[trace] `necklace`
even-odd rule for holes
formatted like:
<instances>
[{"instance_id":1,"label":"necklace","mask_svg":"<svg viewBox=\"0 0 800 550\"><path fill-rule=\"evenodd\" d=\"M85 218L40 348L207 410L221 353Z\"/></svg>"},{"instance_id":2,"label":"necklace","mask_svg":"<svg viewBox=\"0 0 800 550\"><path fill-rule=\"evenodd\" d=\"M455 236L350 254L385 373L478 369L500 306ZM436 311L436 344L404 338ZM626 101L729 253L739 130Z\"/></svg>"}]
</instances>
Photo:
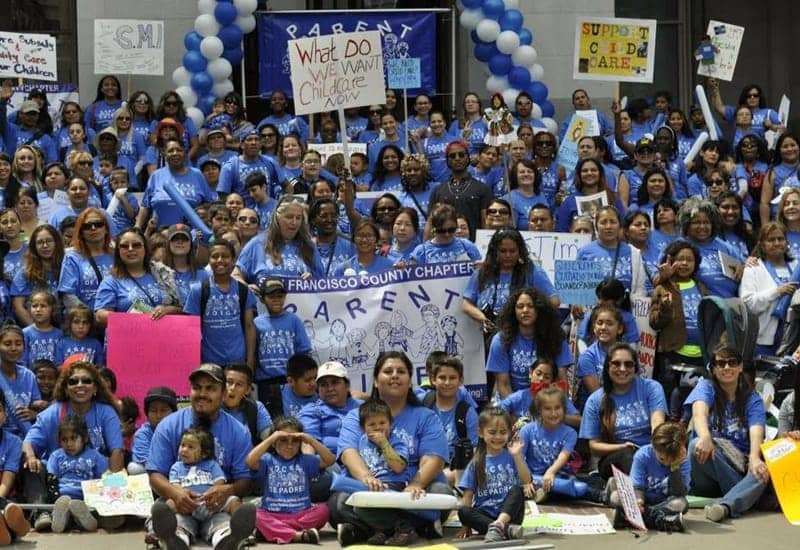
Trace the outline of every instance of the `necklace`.
<instances>
[{"instance_id":1,"label":"necklace","mask_svg":"<svg viewBox=\"0 0 800 550\"><path fill-rule=\"evenodd\" d=\"M457 201L466 191L469 186L469 179L461 179L451 178L448 182L448 189ZM462 183L464 184L462 188Z\"/></svg>"}]
</instances>

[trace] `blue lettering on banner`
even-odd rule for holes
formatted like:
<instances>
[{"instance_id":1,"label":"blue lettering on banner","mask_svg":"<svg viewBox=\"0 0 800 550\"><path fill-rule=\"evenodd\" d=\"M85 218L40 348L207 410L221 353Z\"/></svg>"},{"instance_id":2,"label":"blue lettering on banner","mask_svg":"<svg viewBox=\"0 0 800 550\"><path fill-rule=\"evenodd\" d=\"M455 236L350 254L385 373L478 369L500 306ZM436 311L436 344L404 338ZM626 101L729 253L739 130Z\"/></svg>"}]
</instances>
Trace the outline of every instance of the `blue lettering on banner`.
<instances>
[{"instance_id":1,"label":"blue lettering on banner","mask_svg":"<svg viewBox=\"0 0 800 550\"><path fill-rule=\"evenodd\" d=\"M398 12L343 13L339 11L315 11L304 13L286 13L274 12L257 14L259 49L259 93L267 95L276 90L284 90L291 98L292 90L287 42L291 40L306 37L319 37L332 34L376 30L381 33L385 72L392 60L399 59L406 63L411 59L419 59L419 84L408 90L408 95L412 97L423 91L427 93L435 92L437 86L436 67L436 17L432 12L404 11ZM407 70L402 73L406 83L411 83L411 74ZM327 55L335 55L333 51Z\"/></svg>"},{"instance_id":2,"label":"blue lettering on banner","mask_svg":"<svg viewBox=\"0 0 800 550\"><path fill-rule=\"evenodd\" d=\"M601 263L592 261L574 261L556 260L554 286L561 302L565 304L590 306L596 303L595 289L598 283L602 281L607 271Z\"/></svg>"}]
</instances>

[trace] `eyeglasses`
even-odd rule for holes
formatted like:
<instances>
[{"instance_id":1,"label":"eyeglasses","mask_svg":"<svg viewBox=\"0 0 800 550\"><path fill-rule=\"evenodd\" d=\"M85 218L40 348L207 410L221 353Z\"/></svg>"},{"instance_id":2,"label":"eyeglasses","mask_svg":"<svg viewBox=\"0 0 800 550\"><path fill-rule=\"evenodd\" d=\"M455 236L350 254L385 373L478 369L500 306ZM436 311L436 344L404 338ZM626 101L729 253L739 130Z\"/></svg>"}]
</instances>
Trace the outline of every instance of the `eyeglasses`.
<instances>
[{"instance_id":1,"label":"eyeglasses","mask_svg":"<svg viewBox=\"0 0 800 550\"><path fill-rule=\"evenodd\" d=\"M490 215L509 215L509 211L506 209L502 209L491 208L487 209L487 214Z\"/></svg>"},{"instance_id":2,"label":"eyeglasses","mask_svg":"<svg viewBox=\"0 0 800 550\"><path fill-rule=\"evenodd\" d=\"M34 243L38 246L49 246L47 247L54 245L55 243L54 239L37 239Z\"/></svg>"},{"instance_id":3,"label":"eyeglasses","mask_svg":"<svg viewBox=\"0 0 800 550\"><path fill-rule=\"evenodd\" d=\"M436 228L436 233L443 234L452 235L456 233L458 229L457 227L453 226L454 227L442 228Z\"/></svg>"},{"instance_id":4,"label":"eyeglasses","mask_svg":"<svg viewBox=\"0 0 800 550\"><path fill-rule=\"evenodd\" d=\"M163 104L166 106L178 106L180 102L176 101L167 101Z\"/></svg>"},{"instance_id":5,"label":"eyeglasses","mask_svg":"<svg viewBox=\"0 0 800 550\"><path fill-rule=\"evenodd\" d=\"M736 368L740 365L739 361L735 358L726 358L722 359L714 359L714 367L722 369L726 368L731 369Z\"/></svg>"},{"instance_id":6,"label":"eyeglasses","mask_svg":"<svg viewBox=\"0 0 800 550\"><path fill-rule=\"evenodd\" d=\"M131 117L127 116L120 116L116 119L119 121L130 121L131 119Z\"/></svg>"},{"instance_id":7,"label":"eyeglasses","mask_svg":"<svg viewBox=\"0 0 800 550\"><path fill-rule=\"evenodd\" d=\"M241 216L236 219L240 223L258 223L258 218L255 217Z\"/></svg>"},{"instance_id":8,"label":"eyeglasses","mask_svg":"<svg viewBox=\"0 0 800 550\"><path fill-rule=\"evenodd\" d=\"M718 178L712 178L708 183L709 186L720 185L722 185L726 182L722 179Z\"/></svg>"},{"instance_id":9,"label":"eyeglasses","mask_svg":"<svg viewBox=\"0 0 800 550\"><path fill-rule=\"evenodd\" d=\"M122 250L139 250L143 248L144 246L145 245L141 242L133 242L131 243L123 243L119 244L119 248Z\"/></svg>"},{"instance_id":10,"label":"eyeglasses","mask_svg":"<svg viewBox=\"0 0 800 550\"><path fill-rule=\"evenodd\" d=\"M609 363L610 367L617 369L622 369L631 370L635 368L636 364L634 361L630 361L610 360Z\"/></svg>"},{"instance_id":11,"label":"eyeglasses","mask_svg":"<svg viewBox=\"0 0 800 550\"><path fill-rule=\"evenodd\" d=\"M305 159L307 160L303 160L303 164L310 165L318 165L322 163L319 160L315 159Z\"/></svg>"},{"instance_id":12,"label":"eyeglasses","mask_svg":"<svg viewBox=\"0 0 800 550\"><path fill-rule=\"evenodd\" d=\"M100 228L104 228L107 224L103 221L95 221L93 222L84 222L82 225L81 230L95 230Z\"/></svg>"},{"instance_id":13,"label":"eyeglasses","mask_svg":"<svg viewBox=\"0 0 800 550\"><path fill-rule=\"evenodd\" d=\"M93 163L93 161L89 160L82 160L75 163L78 165L85 166L92 165Z\"/></svg>"},{"instance_id":14,"label":"eyeglasses","mask_svg":"<svg viewBox=\"0 0 800 550\"><path fill-rule=\"evenodd\" d=\"M455 152L447 154L447 158L452 159L466 158L467 157L467 153L462 151L457 151L459 152Z\"/></svg>"},{"instance_id":15,"label":"eyeglasses","mask_svg":"<svg viewBox=\"0 0 800 550\"><path fill-rule=\"evenodd\" d=\"M94 384L94 380L90 377L70 377L67 381L68 386L76 386L80 384L85 385L90 385Z\"/></svg>"}]
</instances>

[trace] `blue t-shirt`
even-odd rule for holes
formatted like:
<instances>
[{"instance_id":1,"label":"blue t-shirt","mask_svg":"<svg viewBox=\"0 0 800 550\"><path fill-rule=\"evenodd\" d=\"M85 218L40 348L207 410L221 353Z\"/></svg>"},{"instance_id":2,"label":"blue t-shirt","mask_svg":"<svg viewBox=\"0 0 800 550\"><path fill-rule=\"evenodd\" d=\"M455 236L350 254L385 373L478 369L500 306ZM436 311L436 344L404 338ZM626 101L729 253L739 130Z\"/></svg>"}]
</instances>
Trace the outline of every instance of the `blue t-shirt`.
<instances>
[{"instance_id":1,"label":"blue t-shirt","mask_svg":"<svg viewBox=\"0 0 800 550\"><path fill-rule=\"evenodd\" d=\"M740 450L745 454L749 454L750 446L749 429L753 426L759 425L763 427L766 421L766 415L762 398L755 391L751 391L747 398L745 406L745 425L741 425L735 411L734 401L727 402L721 420L714 412L715 389L713 383L707 379L701 379L689 395L684 403L684 411L691 415L692 404L697 401L702 401L709 407L708 426L713 437L719 437L729 440Z\"/></svg>"},{"instance_id":2,"label":"blue t-shirt","mask_svg":"<svg viewBox=\"0 0 800 550\"><path fill-rule=\"evenodd\" d=\"M507 348L502 340L502 336L499 332L493 336L486 365L487 372L504 373L510 376L511 387L513 392L530 387L530 367L538 359L537 347L535 341L518 334ZM573 363L573 359L566 341L562 340L558 356L554 358L556 365L559 369L565 369Z\"/></svg>"},{"instance_id":3,"label":"blue t-shirt","mask_svg":"<svg viewBox=\"0 0 800 550\"><path fill-rule=\"evenodd\" d=\"M763 123L768 119L772 125L777 125L781 124L780 119L777 112L772 109L766 108L751 109L752 119L750 132L764 139L766 129ZM734 122L737 108L733 106L725 106L723 119L729 122Z\"/></svg>"},{"instance_id":4,"label":"blue t-shirt","mask_svg":"<svg viewBox=\"0 0 800 550\"><path fill-rule=\"evenodd\" d=\"M394 194L400 201L403 207L411 208L417 211L420 226L424 226L430 213L430 200L433 193L439 184L437 183L428 182L424 190L411 192L404 189Z\"/></svg>"},{"instance_id":5,"label":"blue t-shirt","mask_svg":"<svg viewBox=\"0 0 800 550\"><path fill-rule=\"evenodd\" d=\"M469 126L470 131L468 136L464 138L462 133L463 127L461 119L454 120L449 127L448 132L452 138L459 139L466 139L469 146L469 151L470 155L477 155L484 144L484 140L485 136L488 131L488 127L484 119L481 117L476 120L472 121Z\"/></svg>"},{"instance_id":6,"label":"blue t-shirt","mask_svg":"<svg viewBox=\"0 0 800 550\"><path fill-rule=\"evenodd\" d=\"M743 257L727 243L717 237L705 243L700 243L689 239L698 249L701 256L701 261L697 277L707 288L710 294L720 296L724 298L730 298L738 296L738 282L725 276L721 266L719 253L720 251L740 261L744 261Z\"/></svg>"},{"instance_id":7,"label":"blue t-shirt","mask_svg":"<svg viewBox=\"0 0 800 550\"><path fill-rule=\"evenodd\" d=\"M524 426L519 433L519 437L523 444L523 453L529 469L532 475L543 475L553 464L562 451L571 454L575 447L578 436L574 429L562 423L554 429L547 429L537 420ZM566 465L559 473L563 475L570 475L570 471Z\"/></svg>"},{"instance_id":8,"label":"blue t-shirt","mask_svg":"<svg viewBox=\"0 0 800 550\"><path fill-rule=\"evenodd\" d=\"M529 388L516 391L500 401L497 406L517 418L531 418L530 410L534 400ZM566 400L566 406L565 415L571 416L580 414L573 402L567 395Z\"/></svg>"},{"instance_id":9,"label":"blue t-shirt","mask_svg":"<svg viewBox=\"0 0 800 550\"><path fill-rule=\"evenodd\" d=\"M331 275L334 277L343 277L349 275L354 276L364 274L373 274L393 269L395 263L386 257L375 254L372 261L369 265L364 265L360 263L357 256L353 256L335 266ZM354 273L348 273L351 269Z\"/></svg>"},{"instance_id":10,"label":"blue t-shirt","mask_svg":"<svg viewBox=\"0 0 800 550\"><path fill-rule=\"evenodd\" d=\"M192 119L187 116L182 121L179 117L174 117L184 128L182 139L184 147L188 150L191 140L198 136L198 131ZM149 131L151 135L155 135L159 124L161 121L157 119L153 119L150 124Z\"/></svg>"},{"instance_id":11,"label":"blue t-shirt","mask_svg":"<svg viewBox=\"0 0 800 550\"><path fill-rule=\"evenodd\" d=\"M264 404L259 401L255 401L256 411L256 431L259 436L272 426L272 420ZM223 405L223 410L240 422L249 430L248 422L243 409L241 406L237 409L229 409Z\"/></svg>"},{"instance_id":12,"label":"blue t-shirt","mask_svg":"<svg viewBox=\"0 0 800 550\"><path fill-rule=\"evenodd\" d=\"M86 480L99 479L108 468L108 460L94 448L86 446L82 452L77 455L70 455L60 448L55 450L47 460L47 472L57 478L58 482L60 495L65 495L75 499L83 500L81 482Z\"/></svg>"},{"instance_id":13,"label":"blue t-shirt","mask_svg":"<svg viewBox=\"0 0 800 550\"><path fill-rule=\"evenodd\" d=\"M638 344L639 340L639 331L636 319L630 311L622 309L621 312L623 320L624 331L621 340L628 343L634 344ZM594 339L594 334L590 331L589 322L591 316L587 313L581 321L578 330L578 338L588 343Z\"/></svg>"},{"instance_id":14,"label":"blue t-shirt","mask_svg":"<svg viewBox=\"0 0 800 550\"><path fill-rule=\"evenodd\" d=\"M42 331L32 324L24 328L23 332L25 344L25 365L30 369L34 362L40 359L46 359L55 362L57 346L64 335L61 330L54 327L47 331Z\"/></svg>"},{"instance_id":15,"label":"blue t-shirt","mask_svg":"<svg viewBox=\"0 0 800 550\"><path fill-rule=\"evenodd\" d=\"M670 468L659 462L652 444L647 444L636 451L634 455L630 475L634 487L644 492L646 504L655 504L665 501L669 496L669 484ZM688 489L691 483L691 465L689 460L684 460L680 466L681 477L683 478L684 486Z\"/></svg>"},{"instance_id":16,"label":"blue t-shirt","mask_svg":"<svg viewBox=\"0 0 800 550\"><path fill-rule=\"evenodd\" d=\"M51 272L47 273L47 285L41 285L37 283L32 286L24 270L21 270L16 273L10 288L10 294L12 297L21 296L28 297L35 290L45 290L57 296L59 280L58 275Z\"/></svg>"},{"instance_id":17,"label":"blue t-shirt","mask_svg":"<svg viewBox=\"0 0 800 550\"><path fill-rule=\"evenodd\" d=\"M76 354L83 354L87 357L87 361L97 365L105 365L105 355L102 343L96 339L87 337L79 340L68 336L63 336L58 343L56 350L56 356L55 365L61 365L66 357Z\"/></svg>"},{"instance_id":18,"label":"blue t-shirt","mask_svg":"<svg viewBox=\"0 0 800 550\"><path fill-rule=\"evenodd\" d=\"M448 135L444 135L440 137L430 136L422 141L420 150L418 152L424 154L428 160L429 164L429 175L433 181L441 182L449 180L451 173L446 161L445 154L445 150L448 144L452 141L452 137Z\"/></svg>"},{"instance_id":19,"label":"blue t-shirt","mask_svg":"<svg viewBox=\"0 0 800 550\"><path fill-rule=\"evenodd\" d=\"M211 459L207 459L191 465L188 465L179 460L174 463L170 469L168 477L170 484L177 485L195 492L199 494L205 493L208 489L218 481L226 481L225 475L217 461Z\"/></svg>"},{"instance_id":20,"label":"blue t-shirt","mask_svg":"<svg viewBox=\"0 0 800 550\"><path fill-rule=\"evenodd\" d=\"M577 260L582 261L592 261L601 264L602 268L607 276L617 278L630 292L632 284L632 264L631 247L628 243L620 242L617 247L609 248L603 245L598 241L594 241L579 248ZM617 260L614 267L615 256Z\"/></svg>"},{"instance_id":21,"label":"blue t-shirt","mask_svg":"<svg viewBox=\"0 0 800 550\"><path fill-rule=\"evenodd\" d=\"M407 483L410 479L407 469L400 473L395 473L388 465L383 454L378 446L369 441L366 434L362 434L359 440L358 449L360 455L372 476L377 479L389 483ZM408 450L405 444L395 436L390 433L388 440L394 450L404 461L408 462Z\"/></svg>"},{"instance_id":22,"label":"blue t-shirt","mask_svg":"<svg viewBox=\"0 0 800 550\"><path fill-rule=\"evenodd\" d=\"M142 206L152 210L157 218L159 226L166 226L186 222L186 217L175 202L167 193L163 185L170 182L192 208L196 208L199 204L217 201L217 193L211 189L200 171L196 168L188 167L185 174L174 173L168 166L157 170L150 177L142 201Z\"/></svg>"},{"instance_id":23,"label":"blue t-shirt","mask_svg":"<svg viewBox=\"0 0 800 550\"><path fill-rule=\"evenodd\" d=\"M475 471L475 460L471 461L465 470L458 484L459 489L472 491L474 495L472 508L482 512L493 518L498 517L510 489L521 484L520 478L513 457L507 449L503 449L498 455L492 455L487 453L485 461L485 482L483 487L478 487Z\"/></svg>"},{"instance_id":24,"label":"blue t-shirt","mask_svg":"<svg viewBox=\"0 0 800 550\"><path fill-rule=\"evenodd\" d=\"M113 450L124 449L120 420L115 409L106 403L93 402L89 410L82 418L86 422L92 447L105 456L110 455ZM26 435L24 441L31 444L39 458L45 459L55 450L59 448L58 433L58 427L62 417L73 413L71 405L67 402L54 402L37 416L36 421Z\"/></svg>"},{"instance_id":25,"label":"blue t-shirt","mask_svg":"<svg viewBox=\"0 0 800 550\"><path fill-rule=\"evenodd\" d=\"M480 273L476 270L472 274L462 295L484 312L486 308L491 308L497 317L507 302L511 292L512 273L501 272L498 278L494 281L487 281L483 289L478 292L479 277ZM532 287L548 297L556 295L556 292L546 273L532 264L523 283L519 288Z\"/></svg>"},{"instance_id":26,"label":"blue t-shirt","mask_svg":"<svg viewBox=\"0 0 800 550\"><path fill-rule=\"evenodd\" d=\"M166 302L166 294L157 283L152 274L146 272L143 276L132 278L118 278L112 275L105 277L98 288L94 304L94 310L97 311L102 309L119 312L128 312L136 301L140 302L154 308Z\"/></svg>"},{"instance_id":27,"label":"blue t-shirt","mask_svg":"<svg viewBox=\"0 0 800 550\"><path fill-rule=\"evenodd\" d=\"M532 208L537 204L548 204L547 198L541 194L536 194L529 197L522 194L519 189L514 189L502 197L511 204L512 209L515 221L516 228L521 231L528 230L529 224L529 215Z\"/></svg>"},{"instance_id":28,"label":"blue t-shirt","mask_svg":"<svg viewBox=\"0 0 800 550\"><path fill-rule=\"evenodd\" d=\"M122 100L115 100L109 103L105 98L91 103L86 109L84 113L84 122L85 126L99 132L109 126L112 122L114 113L122 106Z\"/></svg>"},{"instance_id":29,"label":"blue t-shirt","mask_svg":"<svg viewBox=\"0 0 800 550\"><path fill-rule=\"evenodd\" d=\"M297 352L307 354L311 352L312 347L303 323L296 314L285 311L275 316L264 314L257 316L254 321L257 334L257 363L255 379L259 380L286 375L286 361Z\"/></svg>"},{"instance_id":30,"label":"blue t-shirt","mask_svg":"<svg viewBox=\"0 0 800 550\"><path fill-rule=\"evenodd\" d=\"M29 407L32 402L41 400L41 394L34 374L27 368L18 364L15 370L15 376L13 380L7 377L5 373L0 369L0 380L6 404L5 408L7 417L3 428L9 432L21 437L25 436L31 426L31 422L18 418L15 411L19 407Z\"/></svg>"},{"instance_id":31,"label":"blue t-shirt","mask_svg":"<svg viewBox=\"0 0 800 550\"><path fill-rule=\"evenodd\" d=\"M195 270L177 271L174 273L177 292L180 299L181 303L185 304L188 297L191 286L196 283L200 283L210 278L210 272L206 269L200 269Z\"/></svg>"},{"instance_id":32,"label":"blue t-shirt","mask_svg":"<svg viewBox=\"0 0 800 550\"><path fill-rule=\"evenodd\" d=\"M390 192L396 194L403 190L403 185L399 174L387 175L380 179L373 179L370 187L370 191L377 192Z\"/></svg>"},{"instance_id":33,"label":"blue t-shirt","mask_svg":"<svg viewBox=\"0 0 800 550\"><path fill-rule=\"evenodd\" d=\"M297 416L303 426L305 432L319 441L328 448L331 452L336 453L342 422L347 413L361 405L362 401L349 397L344 407L334 407L319 399L304 406Z\"/></svg>"},{"instance_id":34,"label":"blue t-shirt","mask_svg":"<svg viewBox=\"0 0 800 550\"><path fill-rule=\"evenodd\" d=\"M236 152L229 149L224 149L219 155L215 155L210 152L201 156L195 161L194 166L200 168L201 168L206 161L211 160L216 160L220 165L220 167L224 167L225 163L237 156Z\"/></svg>"},{"instance_id":35,"label":"blue t-shirt","mask_svg":"<svg viewBox=\"0 0 800 550\"><path fill-rule=\"evenodd\" d=\"M468 261L477 261L481 259L481 253L475 244L463 238L455 237L449 244L438 244L431 241L426 241L417 246L411 254L410 259L414 260L417 264L422 265Z\"/></svg>"},{"instance_id":36,"label":"blue t-shirt","mask_svg":"<svg viewBox=\"0 0 800 550\"><path fill-rule=\"evenodd\" d=\"M654 380L636 376L629 390L622 395L612 393L611 397L615 404L615 423L614 442L621 443L629 441L639 446L643 446L650 441L651 429L650 419L653 412L659 411L666 412L667 408L663 387ZM600 438L601 430L600 408L604 394L604 389L600 388L589 396L583 414L580 429L580 437L588 440Z\"/></svg>"},{"instance_id":37,"label":"blue t-shirt","mask_svg":"<svg viewBox=\"0 0 800 550\"><path fill-rule=\"evenodd\" d=\"M459 441L459 438L456 423L456 412L457 406L455 405L449 410L441 410L434 402L432 409L438 417L444 429L446 435L450 460L454 457L455 444ZM467 437L474 448L478 443L478 414L471 406L467 408L465 420L466 421Z\"/></svg>"},{"instance_id":38,"label":"blue t-shirt","mask_svg":"<svg viewBox=\"0 0 800 550\"><path fill-rule=\"evenodd\" d=\"M310 494L310 481L319 475L321 461L319 456L299 453L290 460L285 460L276 454L266 452L259 460L258 479L263 479L261 508L270 512L287 513L294 513L306 510L311 507Z\"/></svg>"},{"instance_id":39,"label":"blue t-shirt","mask_svg":"<svg viewBox=\"0 0 800 550\"><path fill-rule=\"evenodd\" d=\"M685 322L687 337L686 343L692 345L700 345L702 341L698 325L698 314L699 306L702 296L697 285L693 281L677 284L680 291Z\"/></svg>"},{"instance_id":40,"label":"blue t-shirt","mask_svg":"<svg viewBox=\"0 0 800 550\"><path fill-rule=\"evenodd\" d=\"M62 293L74 295L90 309L94 309L95 296L100 283L90 261L77 251L70 249L65 254L61 269L60 282L57 290ZM109 272L113 264L113 258L111 254L104 253L93 258L101 274L104 278Z\"/></svg>"},{"instance_id":41,"label":"blue t-shirt","mask_svg":"<svg viewBox=\"0 0 800 550\"><path fill-rule=\"evenodd\" d=\"M151 441L155 430L149 422L145 422L135 432L131 450L132 456L132 462L142 465L146 463L150 448Z\"/></svg>"},{"instance_id":42,"label":"blue t-shirt","mask_svg":"<svg viewBox=\"0 0 800 550\"><path fill-rule=\"evenodd\" d=\"M221 171L217 188L218 192L226 194L235 193L241 195L247 207L252 208L255 202L245 186L246 178L253 173L260 173L265 176L270 197L277 199L282 193L280 168L272 159L265 155L259 155L254 160L246 160L241 156L234 157L224 164Z\"/></svg>"},{"instance_id":43,"label":"blue t-shirt","mask_svg":"<svg viewBox=\"0 0 800 550\"><path fill-rule=\"evenodd\" d=\"M21 464L22 458L22 442L20 438L7 430L3 430L0 436L0 472L8 472L17 473Z\"/></svg>"},{"instance_id":44,"label":"blue t-shirt","mask_svg":"<svg viewBox=\"0 0 800 550\"><path fill-rule=\"evenodd\" d=\"M129 192L125 196L134 212L134 217L129 217L124 207L121 205L117 208L111 217L112 231L112 235L117 235L126 229L132 227L138 214L139 208L139 203L135 195ZM106 192L105 203L108 204L112 199L114 193Z\"/></svg>"},{"instance_id":45,"label":"blue t-shirt","mask_svg":"<svg viewBox=\"0 0 800 550\"><path fill-rule=\"evenodd\" d=\"M231 279L228 290L224 291L219 288L213 279L209 279L209 295L201 325L201 358L203 362L209 362L222 365L245 362L246 356L246 348L240 311L239 292L239 286L235 280ZM202 283L192 285L184 307L184 313L191 315L201 315L200 299ZM256 310L256 299L248 288L245 306L245 310Z\"/></svg>"},{"instance_id":46,"label":"blue t-shirt","mask_svg":"<svg viewBox=\"0 0 800 550\"><path fill-rule=\"evenodd\" d=\"M484 172L476 166L470 165L468 169L469 174L475 179L483 184L490 189L495 197L500 197L507 194L508 190L506 184L503 167L499 166L493 167ZM546 202L544 199L540 202Z\"/></svg>"},{"instance_id":47,"label":"blue t-shirt","mask_svg":"<svg viewBox=\"0 0 800 550\"><path fill-rule=\"evenodd\" d=\"M289 278L299 277L305 273L310 273L315 277L324 276L324 268L319 253L315 250L312 258L311 265L307 264L300 252L299 246L295 241L285 244L281 252L281 264L275 264L270 256L266 254L263 234L250 240L242 249L236 264L245 280L249 283L259 283L264 279L271 276Z\"/></svg>"},{"instance_id":48,"label":"blue t-shirt","mask_svg":"<svg viewBox=\"0 0 800 550\"><path fill-rule=\"evenodd\" d=\"M239 422L221 409L208 430L214 437L216 459L229 481L251 478L251 473L244 460L252 447L249 431ZM171 466L176 462L182 433L187 429L197 424L193 409L189 407L178 410L165 418L157 426L153 435L146 464L147 472L157 472L168 477Z\"/></svg>"},{"instance_id":49,"label":"blue t-shirt","mask_svg":"<svg viewBox=\"0 0 800 550\"><path fill-rule=\"evenodd\" d=\"M318 399L318 395L315 393L309 396L298 396L288 384L284 384L281 388L282 403L283 407L283 412L285 416L290 416L297 417L305 406L312 403Z\"/></svg>"},{"instance_id":50,"label":"blue t-shirt","mask_svg":"<svg viewBox=\"0 0 800 550\"><path fill-rule=\"evenodd\" d=\"M332 275L337 265L345 262L356 254L356 249L351 240L343 235L338 235L332 244L326 244L316 241L316 245L324 270L324 275L328 276Z\"/></svg>"},{"instance_id":51,"label":"blue t-shirt","mask_svg":"<svg viewBox=\"0 0 800 550\"><path fill-rule=\"evenodd\" d=\"M258 123L257 128L259 131L265 124L271 124L275 126L281 136L286 136L292 133L299 135L300 139L305 142L308 140L308 123L301 117L297 117L286 112L283 116L279 117L272 115L267 116Z\"/></svg>"},{"instance_id":52,"label":"blue t-shirt","mask_svg":"<svg viewBox=\"0 0 800 550\"><path fill-rule=\"evenodd\" d=\"M3 266L5 277L8 281L12 281L18 273L22 270L24 259L24 255L28 248L27 244L22 244L17 250L8 252L5 256Z\"/></svg>"}]
</instances>

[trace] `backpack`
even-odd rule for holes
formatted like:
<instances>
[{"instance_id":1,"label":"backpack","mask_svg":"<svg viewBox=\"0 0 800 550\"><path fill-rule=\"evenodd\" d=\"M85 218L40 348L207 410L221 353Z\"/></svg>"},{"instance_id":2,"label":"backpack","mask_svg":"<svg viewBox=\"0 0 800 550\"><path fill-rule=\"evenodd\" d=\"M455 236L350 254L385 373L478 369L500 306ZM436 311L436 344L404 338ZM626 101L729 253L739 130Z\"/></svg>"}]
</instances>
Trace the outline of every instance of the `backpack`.
<instances>
[{"instance_id":1,"label":"backpack","mask_svg":"<svg viewBox=\"0 0 800 550\"><path fill-rule=\"evenodd\" d=\"M236 279L239 302L240 321L243 333L245 330L245 314L248 291L247 285ZM200 313L201 321L205 314L206 308L210 295L210 284L208 278L201 282L200 299Z\"/></svg>"},{"instance_id":2,"label":"backpack","mask_svg":"<svg viewBox=\"0 0 800 550\"><path fill-rule=\"evenodd\" d=\"M454 448L454 452L449 465L454 469L464 469L472 458L474 451L469 437L468 439L466 418L470 405L464 401L458 401L455 410L455 420L457 439ZM434 409L436 397L435 391L431 390L423 397L423 405L430 409Z\"/></svg>"},{"instance_id":3,"label":"backpack","mask_svg":"<svg viewBox=\"0 0 800 550\"><path fill-rule=\"evenodd\" d=\"M243 413L245 418L245 421L251 435L252 444L255 446L261 442L260 434L258 433L257 422L257 403L248 397L245 397L241 404Z\"/></svg>"}]
</instances>

